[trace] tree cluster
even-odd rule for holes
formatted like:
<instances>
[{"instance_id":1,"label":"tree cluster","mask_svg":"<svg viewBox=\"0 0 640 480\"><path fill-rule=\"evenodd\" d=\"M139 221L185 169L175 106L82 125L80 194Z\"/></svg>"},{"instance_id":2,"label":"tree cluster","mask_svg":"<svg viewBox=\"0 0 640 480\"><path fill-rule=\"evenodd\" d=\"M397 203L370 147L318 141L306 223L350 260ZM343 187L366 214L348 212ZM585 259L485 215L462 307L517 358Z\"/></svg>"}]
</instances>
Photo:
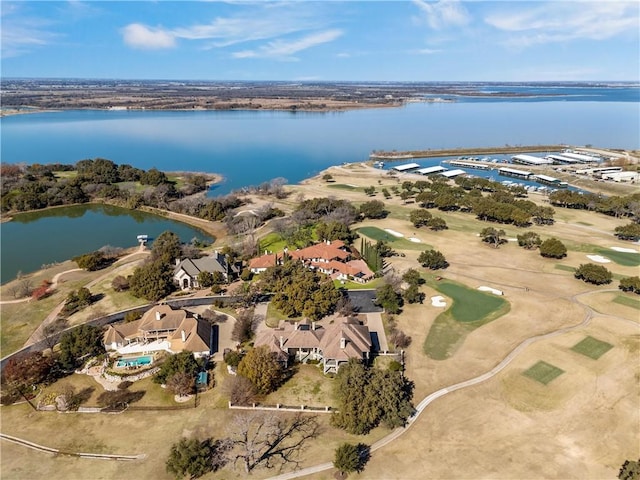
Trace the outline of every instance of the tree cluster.
<instances>
[{"instance_id":1,"label":"tree cluster","mask_svg":"<svg viewBox=\"0 0 640 480\"><path fill-rule=\"evenodd\" d=\"M285 315L290 317L306 316L316 321L333 312L341 294L335 288L332 281L325 275L308 269L299 261L289 260L283 264L268 268L262 275L262 285L265 290L273 292L272 304Z\"/></svg>"},{"instance_id":2,"label":"tree cluster","mask_svg":"<svg viewBox=\"0 0 640 480\"><path fill-rule=\"evenodd\" d=\"M432 249L426 250L420 253L418 257L418 261L423 267L428 268L432 270L445 269L449 266L449 264L443 254L439 251Z\"/></svg>"},{"instance_id":3,"label":"tree cluster","mask_svg":"<svg viewBox=\"0 0 640 480\"><path fill-rule=\"evenodd\" d=\"M263 345L250 350L244 356L238 365L237 372L238 375L244 377L250 381L258 394L265 395L277 389L284 379L284 370L281 364L277 360L274 354L270 351L268 347Z\"/></svg>"},{"instance_id":4,"label":"tree cluster","mask_svg":"<svg viewBox=\"0 0 640 480\"><path fill-rule=\"evenodd\" d=\"M76 291L71 291L66 298L64 306L61 313L66 316L69 316L90 305L94 302L94 297L88 289L84 287L82 287Z\"/></svg>"},{"instance_id":5,"label":"tree cluster","mask_svg":"<svg viewBox=\"0 0 640 480\"><path fill-rule=\"evenodd\" d=\"M333 464L341 473L361 472L369 459L370 455L370 449L367 445L360 443L356 445L348 443L343 443L336 448Z\"/></svg>"},{"instance_id":6,"label":"tree cluster","mask_svg":"<svg viewBox=\"0 0 640 480\"><path fill-rule=\"evenodd\" d=\"M598 285L607 284L612 281L612 273L607 269L601 265L598 265L591 263L581 264L574 273L575 278L580 279L586 282Z\"/></svg>"},{"instance_id":7,"label":"tree cluster","mask_svg":"<svg viewBox=\"0 0 640 480\"><path fill-rule=\"evenodd\" d=\"M64 369L69 370L75 369L82 364L85 359L106 353L102 341L103 333L101 328L85 324L77 327L63 334L60 340L60 349L58 359L59 363Z\"/></svg>"},{"instance_id":8,"label":"tree cluster","mask_svg":"<svg viewBox=\"0 0 640 480\"><path fill-rule=\"evenodd\" d=\"M392 314L400 313L404 302L401 294L397 292L393 285L388 283L376 289L376 296L375 303L383 307L386 312Z\"/></svg>"},{"instance_id":9,"label":"tree cluster","mask_svg":"<svg viewBox=\"0 0 640 480\"><path fill-rule=\"evenodd\" d=\"M103 252L99 251L95 251L71 258L76 262L79 268L89 271L94 271L102 269L107 267L112 263L112 259L106 257Z\"/></svg>"},{"instance_id":10,"label":"tree cluster","mask_svg":"<svg viewBox=\"0 0 640 480\"><path fill-rule=\"evenodd\" d=\"M185 351L169 356L162 364L159 371L154 375L153 380L154 383L163 384L168 384L175 375L186 375L194 380L201 367L195 359L191 351Z\"/></svg>"},{"instance_id":11,"label":"tree cluster","mask_svg":"<svg viewBox=\"0 0 640 480\"><path fill-rule=\"evenodd\" d=\"M547 258L558 258L556 259L564 258L567 254L567 250L565 245L561 241L557 239L552 237L542 242L539 247L540 255Z\"/></svg>"},{"instance_id":12,"label":"tree cluster","mask_svg":"<svg viewBox=\"0 0 640 480\"><path fill-rule=\"evenodd\" d=\"M635 293L640 295L640 277L636 276L627 277L620 279L619 288L622 291Z\"/></svg>"},{"instance_id":13,"label":"tree cluster","mask_svg":"<svg viewBox=\"0 0 640 480\"><path fill-rule=\"evenodd\" d=\"M568 190L558 190L549 194L549 200L552 205L575 209L582 209L594 211L618 218L625 217L630 217L636 222L640 221L640 192L625 196L603 196L589 193L583 194L579 192Z\"/></svg>"},{"instance_id":14,"label":"tree cluster","mask_svg":"<svg viewBox=\"0 0 640 480\"><path fill-rule=\"evenodd\" d=\"M352 434L364 435L381 424L389 428L393 428L405 425L408 418L413 414L414 410L411 402L413 394L413 382L408 381L400 372L385 371L369 367L352 358L347 364L341 366L336 377L336 397L338 401L338 412L333 415L331 421L334 426L341 428Z\"/></svg>"}]
</instances>

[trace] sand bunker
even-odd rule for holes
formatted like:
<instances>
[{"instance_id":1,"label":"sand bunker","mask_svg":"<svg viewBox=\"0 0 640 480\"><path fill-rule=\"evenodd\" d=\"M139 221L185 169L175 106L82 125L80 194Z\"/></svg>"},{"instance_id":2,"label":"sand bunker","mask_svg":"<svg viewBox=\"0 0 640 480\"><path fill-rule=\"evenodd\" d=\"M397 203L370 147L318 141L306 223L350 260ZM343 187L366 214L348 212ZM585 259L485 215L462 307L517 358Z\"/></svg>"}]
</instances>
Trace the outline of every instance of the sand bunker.
<instances>
[{"instance_id":1,"label":"sand bunker","mask_svg":"<svg viewBox=\"0 0 640 480\"><path fill-rule=\"evenodd\" d=\"M440 296L432 296L431 299L432 306L437 307L446 307L446 302L444 301L444 297Z\"/></svg>"},{"instance_id":2,"label":"sand bunker","mask_svg":"<svg viewBox=\"0 0 640 480\"><path fill-rule=\"evenodd\" d=\"M415 237L409 237L408 240L415 243L421 243L421 240Z\"/></svg>"},{"instance_id":3,"label":"sand bunker","mask_svg":"<svg viewBox=\"0 0 640 480\"><path fill-rule=\"evenodd\" d=\"M607 258L600 255L587 255L587 259L588 258L593 261L599 263L610 263L611 261Z\"/></svg>"},{"instance_id":4,"label":"sand bunker","mask_svg":"<svg viewBox=\"0 0 640 480\"><path fill-rule=\"evenodd\" d=\"M495 289L487 286L482 286L478 287L478 290L492 293L496 295L503 295L503 292L500 290Z\"/></svg>"},{"instance_id":5,"label":"sand bunker","mask_svg":"<svg viewBox=\"0 0 640 480\"><path fill-rule=\"evenodd\" d=\"M394 236L399 237L404 237L404 235L391 229L384 229L386 232Z\"/></svg>"},{"instance_id":6,"label":"sand bunker","mask_svg":"<svg viewBox=\"0 0 640 480\"><path fill-rule=\"evenodd\" d=\"M615 251L629 253L640 253L636 250L631 248L615 247L610 247L610 249Z\"/></svg>"}]
</instances>

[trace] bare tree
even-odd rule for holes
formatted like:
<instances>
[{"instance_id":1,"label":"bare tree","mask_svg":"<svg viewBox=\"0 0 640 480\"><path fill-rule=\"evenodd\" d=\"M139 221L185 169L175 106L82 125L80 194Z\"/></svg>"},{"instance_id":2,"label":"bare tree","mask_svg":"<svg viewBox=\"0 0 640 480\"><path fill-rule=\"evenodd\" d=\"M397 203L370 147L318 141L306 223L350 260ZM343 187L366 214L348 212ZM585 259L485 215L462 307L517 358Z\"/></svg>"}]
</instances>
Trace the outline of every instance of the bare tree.
<instances>
[{"instance_id":1,"label":"bare tree","mask_svg":"<svg viewBox=\"0 0 640 480\"><path fill-rule=\"evenodd\" d=\"M223 323L227 321L228 317L226 314L217 312L212 309L208 309L201 313L201 318L205 320L211 324L219 323Z\"/></svg>"},{"instance_id":2,"label":"bare tree","mask_svg":"<svg viewBox=\"0 0 640 480\"><path fill-rule=\"evenodd\" d=\"M54 321L44 326L41 332L40 336L42 341L46 344L47 348L53 350L53 349L57 343L58 338L57 334L63 331L69 326L67 318L57 317Z\"/></svg>"},{"instance_id":3,"label":"bare tree","mask_svg":"<svg viewBox=\"0 0 640 480\"><path fill-rule=\"evenodd\" d=\"M355 311L350 299L347 295L343 295L338 301L335 308L336 312L343 316L347 317L353 315Z\"/></svg>"},{"instance_id":4,"label":"bare tree","mask_svg":"<svg viewBox=\"0 0 640 480\"><path fill-rule=\"evenodd\" d=\"M249 405L255 400L256 394L256 390L252 382L245 377L241 376L230 376L225 379L223 386L223 393L230 398L229 399L232 405Z\"/></svg>"},{"instance_id":5,"label":"bare tree","mask_svg":"<svg viewBox=\"0 0 640 480\"><path fill-rule=\"evenodd\" d=\"M293 418L280 418L274 415L254 414L236 416L229 426L230 440L233 446L230 456L235 465L239 462L243 465L246 473L250 473L255 467L262 466L269 468L277 467L281 470L285 464L293 464L296 468L299 464L299 455L304 448L307 440L317 437L319 433L319 426L315 416L305 416L297 413Z\"/></svg>"},{"instance_id":6,"label":"bare tree","mask_svg":"<svg viewBox=\"0 0 640 480\"><path fill-rule=\"evenodd\" d=\"M167 388L175 394L180 396L184 396L192 394L194 390L195 386L195 380L193 376L188 373L184 372L178 372L169 378L167 384Z\"/></svg>"}]
</instances>

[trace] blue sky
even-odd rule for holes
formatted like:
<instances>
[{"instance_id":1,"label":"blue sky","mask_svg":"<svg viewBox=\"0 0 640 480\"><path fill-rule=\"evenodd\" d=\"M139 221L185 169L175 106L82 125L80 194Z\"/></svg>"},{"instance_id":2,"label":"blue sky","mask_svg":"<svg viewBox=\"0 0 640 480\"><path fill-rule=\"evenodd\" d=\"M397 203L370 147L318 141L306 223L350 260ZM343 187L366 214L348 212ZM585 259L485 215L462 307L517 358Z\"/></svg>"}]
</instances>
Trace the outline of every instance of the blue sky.
<instances>
[{"instance_id":1,"label":"blue sky","mask_svg":"<svg viewBox=\"0 0 640 480\"><path fill-rule=\"evenodd\" d=\"M640 2L590 1L470 1L304 1L210 1L192 2L144 1L7 1L1 0L2 52L2 77L40 77L144 79L345 81L521 81L640 80Z\"/></svg>"}]
</instances>

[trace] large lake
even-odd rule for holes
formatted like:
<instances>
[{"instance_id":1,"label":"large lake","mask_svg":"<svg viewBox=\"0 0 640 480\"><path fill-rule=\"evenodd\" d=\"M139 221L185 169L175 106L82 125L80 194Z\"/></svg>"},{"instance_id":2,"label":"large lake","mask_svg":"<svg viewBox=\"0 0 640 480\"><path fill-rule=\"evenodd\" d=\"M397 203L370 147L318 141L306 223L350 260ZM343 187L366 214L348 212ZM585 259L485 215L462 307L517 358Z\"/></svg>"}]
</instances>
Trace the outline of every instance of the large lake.
<instances>
[{"instance_id":1,"label":"large lake","mask_svg":"<svg viewBox=\"0 0 640 480\"><path fill-rule=\"evenodd\" d=\"M80 159L101 157L147 169L153 167L168 171L184 170L222 173L226 180L212 193L222 194L247 185L255 185L276 177L284 177L291 183L296 183L332 165L363 160L375 149L396 150L484 146L554 144L588 145L629 149L640 147L639 88L605 89L543 89L538 87L531 92L540 95L548 90L554 95L519 99L460 98L454 103L414 103L402 108L375 109L327 113L248 111L70 111L19 115L2 118L2 162L74 163Z\"/></svg>"},{"instance_id":2,"label":"large lake","mask_svg":"<svg viewBox=\"0 0 640 480\"><path fill-rule=\"evenodd\" d=\"M66 260L77 255L96 250L105 245L120 247L131 247L137 245L137 234L147 234L152 239L167 229L175 232L183 242L188 242L195 237L201 240L211 240L210 236L188 225L155 215L108 205L81 205L79 206L63 207L16 215L12 221L1 225L1 282L8 281L15 277L18 271L26 273L39 269L42 265Z\"/></svg>"},{"instance_id":3,"label":"large lake","mask_svg":"<svg viewBox=\"0 0 640 480\"><path fill-rule=\"evenodd\" d=\"M365 160L374 149L394 150L512 145L563 144L640 149L640 88L627 86L614 88L532 87L500 86L499 90L517 94L526 91L536 96L525 98L458 97L454 103L413 103L401 108L375 109L328 113L244 111L64 111L9 116L0 119L2 162L73 163L81 159L101 157L147 169L153 167L168 171L201 171L221 173L226 179L212 191L213 196L249 185L255 185L276 177L284 177L291 183L296 183L332 165ZM64 259L106 244L130 246L137 233L156 234L146 226L129 222L127 215L114 217L92 210L75 219L37 214L31 223L10 222L2 225L2 279L8 279L19 269L26 272L47 263ZM53 240L60 232L69 232L69 239ZM195 234L187 233L182 237L189 240ZM89 239L95 232L98 238L90 243ZM72 243L78 246L74 251L68 248ZM487 93L496 86L486 86Z\"/></svg>"}]
</instances>

